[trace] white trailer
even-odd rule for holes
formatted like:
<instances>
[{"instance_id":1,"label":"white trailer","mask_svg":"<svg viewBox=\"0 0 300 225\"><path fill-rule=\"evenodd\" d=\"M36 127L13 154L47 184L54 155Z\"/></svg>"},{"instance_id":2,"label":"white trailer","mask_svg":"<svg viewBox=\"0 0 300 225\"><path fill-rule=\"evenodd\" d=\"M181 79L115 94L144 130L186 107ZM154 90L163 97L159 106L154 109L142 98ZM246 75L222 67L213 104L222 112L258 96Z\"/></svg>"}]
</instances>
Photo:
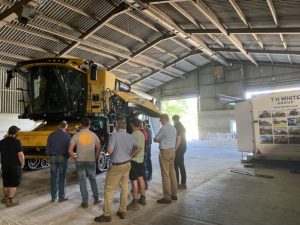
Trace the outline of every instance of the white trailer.
<instances>
[{"instance_id":1,"label":"white trailer","mask_svg":"<svg viewBox=\"0 0 300 225\"><path fill-rule=\"evenodd\" d=\"M237 141L239 151L253 153L256 158L262 158L278 160L300 160L300 91L293 91L289 92L272 93L254 96L251 100L240 102L236 104L235 112L237 124Z\"/></svg>"}]
</instances>

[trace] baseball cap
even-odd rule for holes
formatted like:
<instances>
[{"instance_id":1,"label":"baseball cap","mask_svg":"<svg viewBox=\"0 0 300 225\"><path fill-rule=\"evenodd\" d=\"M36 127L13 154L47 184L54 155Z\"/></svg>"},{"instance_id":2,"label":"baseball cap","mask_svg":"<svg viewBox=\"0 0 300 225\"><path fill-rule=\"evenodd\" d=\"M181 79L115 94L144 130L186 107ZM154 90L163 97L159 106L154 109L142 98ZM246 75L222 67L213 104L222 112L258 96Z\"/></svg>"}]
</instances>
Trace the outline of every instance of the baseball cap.
<instances>
[{"instance_id":1,"label":"baseball cap","mask_svg":"<svg viewBox=\"0 0 300 225\"><path fill-rule=\"evenodd\" d=\"M21 129L14 125L10 127L9 126L8 133L8 134L13 135L14 135Z\"/></svg>"}]
</instances>

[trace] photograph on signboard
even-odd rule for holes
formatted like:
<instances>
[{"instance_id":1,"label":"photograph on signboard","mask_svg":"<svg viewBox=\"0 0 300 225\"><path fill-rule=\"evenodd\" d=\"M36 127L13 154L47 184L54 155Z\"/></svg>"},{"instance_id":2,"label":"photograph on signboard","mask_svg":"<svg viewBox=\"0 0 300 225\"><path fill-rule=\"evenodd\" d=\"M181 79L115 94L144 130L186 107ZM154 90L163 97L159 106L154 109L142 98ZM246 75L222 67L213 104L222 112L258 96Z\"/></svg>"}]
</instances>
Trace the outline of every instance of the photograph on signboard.
<instances>
[{"instance_id":1,"label":"photograph on signboard","mask_svg":"<svg viewBox=\"0 0 300 225\"><path fill-rule=\"evenodd\" d=\"M289 135L300 135L300 127L290 127L288 130Z\"/></svg>"},{"instance_id":2,"label":"photograph on signboard","mask_svg":"<svg viewBox=\"0 0 300 225\"><path fill-rule=\"evenodd\" d=\"M260 127L259 129L260 135L272 135L273 134L272 129L272 127Z\"/></svg>"},{"instance_id":3,"label":"photograph on signboard","mask_svg":"<svg viewBox=\"0 0 300 225\"><path fill-rule=\"evenodd\" d=\"M288 144L288 136L274 136L274 144Z\"/></svg>"},{"instance_id":4,"label":"photograph on signboard","mask_svg":"<svg viewBox=\"0 0 300 225\"><path fill-rule=\"evenodd\" d=\"M273 134L276 135L287 135L288 134L287 127L274 127L273 130Z\"/></svg>"},{"instance_id":5,"label":"photograph on signboard","mask_svg":"<svg viewBox=\"0 0 300 225\"><path fill-rule=\"evenodd\" d=\"M299 116L300 114L300 109L289 109L288 112L288 116Z\"/></svg>"},{"instance_id":6,"label":"photograph on signboard","mask_svg":"<svg viewBox=\"0 0 300 225\"><path fill-rule=\"evenodd\" d=\"M272 112L272 116L273 118L282 117L286 117L286 113L285 110L273 110Z\"/></svg>"},{"instance_id":7,"label":"photograph on signboard","mask_svg":"<svg viewBox=\"0 0 300 225\"><path fill-rule=\"evenodd\" d=\"M273 121L273 126L278 127L287 126L287 122L286 118L274 118Z\"/></svg>"},{"instance_id":8,"label":"photograph on signboard","mask_svg":"<svg viewBox=\"0 0 300 225\"><path fill-rule=\"evenodd\" d=\"M299 126L300 128L300 117L297 117L293 118L288 118L288 126Z\"/></svg>"},{"instance_id":9,"label":"photograph on signboard","mask_svg":"<svg viewBox=\"0 0 300 225\"><path fill-rule=\"evenodd\" d=\"M289 144L300 144L300 136L289 136Z\"/></svg>"},{"instance_id":10,"label":"photograph on signboard","mask_svg":"<svg viewBox=\"0 0 300 225\"><path fill-rule=\"evenodd\" d=\"M259 118L271 118L271 110L263 110L265 111L260 111L259 114Z\"/></svg>"},{"instance_id":11,"label":"photograph on signboard","mask_svg":"<svg viewBox=\"0 0 300 225\"><path fill-rule=\"evenodd\" d=\"M260 119L259 122L259 126L272 126L272 120L270 119Z\"/></svg>"},{"instance_id":12,"label":"photograph on signboard","mask_svg":"<svg viewBox=\"0 0 300 225\"><path fill-rule=\"evenodd\" d=\"M260 136L260 144L273 144L273 136Z\"/></svg>"}]
</instances>

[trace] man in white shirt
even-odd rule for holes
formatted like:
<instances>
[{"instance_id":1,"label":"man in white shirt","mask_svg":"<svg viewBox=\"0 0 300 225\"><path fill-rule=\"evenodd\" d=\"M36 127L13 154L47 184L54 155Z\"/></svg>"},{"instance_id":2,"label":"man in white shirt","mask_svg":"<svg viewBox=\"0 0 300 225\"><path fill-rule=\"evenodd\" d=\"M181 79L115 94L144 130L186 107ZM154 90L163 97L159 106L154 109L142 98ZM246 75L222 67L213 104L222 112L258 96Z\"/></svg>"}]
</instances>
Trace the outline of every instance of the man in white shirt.
<instances>
[{"instance_id":1,"label":"man in white shirt","mask_svg":"<svg viewBox=\"0 0 300 225\"><path fill-rule=\"evenodd\" d=\"M177 182L176 175L174 167L175 152L176 138L176 128L169 123L169 116L166 114L161 114L160 119L162 126L158 133L154 138L154 142L158 142L160 151L159 160L161 169L163 192L164 197L158 200L157 199L157 203L162 204L170 204L172 200L177 200Z\"/></svg>"}]
</instances>

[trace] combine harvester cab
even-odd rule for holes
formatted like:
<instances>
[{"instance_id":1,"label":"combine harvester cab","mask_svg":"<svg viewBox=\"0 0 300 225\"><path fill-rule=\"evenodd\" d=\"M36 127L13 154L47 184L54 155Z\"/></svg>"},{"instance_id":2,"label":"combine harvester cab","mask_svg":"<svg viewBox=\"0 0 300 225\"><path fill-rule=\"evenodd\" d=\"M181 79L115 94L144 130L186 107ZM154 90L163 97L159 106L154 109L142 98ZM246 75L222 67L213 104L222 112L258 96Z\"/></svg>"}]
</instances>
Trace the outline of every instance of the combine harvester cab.
<instances>
[{"instance_id":1,"label":"combine harvester cab","mask_svg":"<svg viewBox=\"0 0 300 225\"><path fill-rule=\"evenodd\" d=\"M101 142L102 150L100 157L96 161L97 172L101 172L106 170L110 163L108 154L106 152L106 147L109 138L114 129L116 120L121 117L127 119L128 123L138 114L154 117L158 117L161 113L154 104L154 98L141 92L133 92L129 84L127 84L108 71L100 69L93 62L80 59L62 58L47 58L42 59L18 62L13 70L8 71L8 77L6 85L9 88L10 81L14 76L19 75L26 80L28 85L27 90L23 91L24 113L19 117L30 119L40 123L38 127L31 131L23 131L19 132L18 137L23 146L26 159L26 167L32 170L43 167L49 167L49 157L46 155L45 150L49 134L56 130L60 121L65 120L69 123L68 132L72 135L80 129L80 119L87 116L92 121L90 129L97 134Z\"/></svg>"}]
</instances>

